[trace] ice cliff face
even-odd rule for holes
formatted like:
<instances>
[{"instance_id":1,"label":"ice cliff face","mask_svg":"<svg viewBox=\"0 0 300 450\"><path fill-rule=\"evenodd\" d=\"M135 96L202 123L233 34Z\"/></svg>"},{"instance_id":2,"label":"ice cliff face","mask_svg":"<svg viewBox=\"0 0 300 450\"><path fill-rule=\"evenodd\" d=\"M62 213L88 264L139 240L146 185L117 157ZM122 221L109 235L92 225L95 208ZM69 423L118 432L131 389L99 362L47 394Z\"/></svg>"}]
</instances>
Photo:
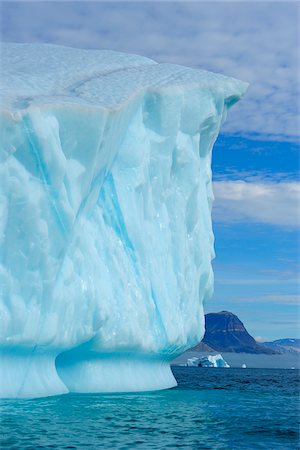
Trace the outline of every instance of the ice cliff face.
<instances>
[{"instance_id":1,"label":"ice cliff face","mask_svg":"<svg viewBox=\"0 0 300 450\"><path fill-rule=\"evenodd\" d=\"M173 386L175 381L169 368L169 360L201 340L203 333L203 301L211 295L213 282L211 260L213 256L213 237L210 214L213 197L211 185L211 150L228 108L237 101L247 88L245 83L211 73L168 64L160 64L143 57L107 51L88 51L46 45L8 44L1 49L1 115L0 212L1 358L1 397L46 396L70 391L85 392L150 390Z\"/></svg>"}]
</instances>

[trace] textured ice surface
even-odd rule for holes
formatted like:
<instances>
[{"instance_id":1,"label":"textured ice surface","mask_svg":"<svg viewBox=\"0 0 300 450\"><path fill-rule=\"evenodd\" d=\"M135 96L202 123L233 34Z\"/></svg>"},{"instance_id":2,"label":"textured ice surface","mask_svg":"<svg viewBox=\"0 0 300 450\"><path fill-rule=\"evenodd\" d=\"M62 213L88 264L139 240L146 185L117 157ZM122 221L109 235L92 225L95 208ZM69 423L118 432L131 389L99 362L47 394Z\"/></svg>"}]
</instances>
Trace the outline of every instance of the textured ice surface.
<instances>
[{"instance_id":1,"label":"textured ice surface","mask_svg":"<svg viewBox=\"0 0 300 450\"><path fill-rule=\"evenodd\" d=\"M203 334L203 302L211 295L213 283L211 260L214 254L210 212L213 198L211 183L211 150L227 111L246 90L247 85L232 78L169 64L158 64L144 57L107 51L80 50L47 45L8 44L1 48L1 129L0 200L1 280L1 396L42 396L72 391L85 392L150 390L169 387L175 384L168 362L201 339Z\"/></svg>"}]
</instances>

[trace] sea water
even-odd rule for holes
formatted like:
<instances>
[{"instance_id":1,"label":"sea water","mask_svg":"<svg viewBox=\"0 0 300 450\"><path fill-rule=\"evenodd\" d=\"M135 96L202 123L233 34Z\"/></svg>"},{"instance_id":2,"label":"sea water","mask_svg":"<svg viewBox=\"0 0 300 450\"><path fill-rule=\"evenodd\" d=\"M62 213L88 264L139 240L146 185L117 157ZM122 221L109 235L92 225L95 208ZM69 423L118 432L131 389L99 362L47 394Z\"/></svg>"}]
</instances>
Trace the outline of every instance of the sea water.
<instances>
[{"instance_id":1,"label":"sea water","mask_svg":"<svg viewBox=\"0 0 300 450\"><path fill-rule=\"evenodd\" d=\"M52 397L26 400L18 399L1 401L1 449L86 449L162 449L166 448L203 449L280 449L285 450L299 448L299 370L265 369L221 369L182 367L173 367L173 371L178 383L177 387L169 390L134 394L85 394L69 394Z\"/></svg>"}]
</instances>

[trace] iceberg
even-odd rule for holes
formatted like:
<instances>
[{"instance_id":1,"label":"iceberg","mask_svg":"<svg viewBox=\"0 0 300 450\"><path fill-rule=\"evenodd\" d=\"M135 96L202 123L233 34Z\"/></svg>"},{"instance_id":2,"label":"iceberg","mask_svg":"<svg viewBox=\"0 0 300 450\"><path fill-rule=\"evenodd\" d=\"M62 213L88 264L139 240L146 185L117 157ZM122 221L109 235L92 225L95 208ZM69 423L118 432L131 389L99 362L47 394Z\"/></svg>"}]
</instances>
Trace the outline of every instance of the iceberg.
<instances>
[{"instance_id":1,"label":"iceberg","mask_svg":"<svg viewBox=\"0 0 300 450\"><path fill-rule=\"evenodd\" d=\"M193 358L188 358L187 361L186 366L189 367L199 367L199 364L200 358L196 357L191 357Z\"/></svg>"},{"instance_id":2,"label":"iceberg","mask_svg":"<svg viewBox=\"0 0 300 450\"><path fill-rule=\"evenodd\" d=\"M177 384L170 369L170 361L201 340L204 332L203 302L211 296L213 285L211 261L214 256L211 211L213 196L211 178L211 151L227 111L246 91L247 83L220 75L171 64L159 64L145 57L109 51L83 50L50 45L24 44L6 44L1 46L0 181L0 242L1 328L0 397L38 397L73 392L120 392L164 389Z\"/></svg>"},{"instance_id":3,"label":"iceberg","mask_svg":"<svg viewBox=\"0 0 300 450\"><path fill-rule=\"evenodd\" d=\"M221 354L218 354L214 355L209 355L203 356L199 358L198 357L194 357L187 359L187 366L190 367L200 367L229 368L230 366L223 358Z\"/></svg>"}]
</instances>

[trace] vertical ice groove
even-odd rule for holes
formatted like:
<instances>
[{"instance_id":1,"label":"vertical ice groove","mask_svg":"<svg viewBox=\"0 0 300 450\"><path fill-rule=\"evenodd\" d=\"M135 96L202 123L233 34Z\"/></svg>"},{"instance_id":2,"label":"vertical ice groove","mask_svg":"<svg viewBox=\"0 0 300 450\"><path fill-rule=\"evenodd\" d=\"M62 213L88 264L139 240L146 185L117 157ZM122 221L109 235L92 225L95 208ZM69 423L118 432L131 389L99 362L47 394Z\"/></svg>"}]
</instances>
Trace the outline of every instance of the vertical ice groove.
<instances>
[{"instance_id":1,"label":"vertical ice groove","mask_svg":"<svg viewBox=\"0 0 300 450\"><path fill-rule=\"evenodd\" d=\"M22 373L23 377L20 384L17 392L16 397L22 397L22 394L24 390L24 386L28 377L28 375L33 364L33 360L34 354L37 348L37 343L32 349L31 353L29 356L27 361L23 362L24 366Z\"/></svg>"},{"instance_id":2,"label":"vertical ice groove","mask_svg":"<svg viewBox=\"0 0 300 450\"><path fill-rule=\"evenodd\" d=\"M158 340L159 338L159 337L166 342L168 341L167 335L164 323L162 319L158 304L156 298L156 296L153 288L151 285L151 297L153 300L155 307L156 314L156 318L158 325L158 332L160 332L161 336L162 337L158 336Z\"/></svg>"},{"instance_id":3,"label":"vertical ice groove","mask_svg":"<svg viewBox=\"0 0 300 450\"><path fill-rule=\"evenodd\" d=\"M158 64L143 57L104 51L90 51L51 46L9 44L3 53L5 72L1 73L0 150L0 212L2 219L0 238L0 316L1 320L0 363L0 397L37 397L68 392L114 392L162 389L176 384L170 369L170 360L199 341L203 334L203 303L210 297L213 287L211 260L214 256L212 224L210 215L213 197L211 182L211 151L228 110L246 91L246 84L224 76L168 64Z\"/></svg>"},{"instance_id":4,"label":"vertical ice groove","mask_svg":"<svg viewBox=\"0 0 300 450\"><path fill-rule=\"evenodd\" d=\"M49 174L47 172L47 168L43 162L41 157L41 153L43 153L39 150L39 146L36 140L36 136L34 133L32 124L29 115L25 115L23 119L25 135L28 141L28 145L35 157L43 186L47 194L48 199L50 204L51 204L57 218L58 222L65 237L66 237L70 234L70 230L66 229L65 223L63 219L55 198L52 191L51 186Z\"/></svg>"},{"instance_id":5,"label":"vertical ice groove","mask_svg":"<svg viewBox=\"0 0 300 450\"><path fill-rule=\"evenodd\" d=\"M124 221L123 215L120 207L117 194L114 183L113 177L111 173L109 173L105 180L104 185L100 191L98 204L103 212L103 216L105 221L107 225L112 227L119 238L123 245L124 249L132 262L137 278L139 274L135 252L135 251L131 241L128 235Z\"/></svg>"}]
</instances>

